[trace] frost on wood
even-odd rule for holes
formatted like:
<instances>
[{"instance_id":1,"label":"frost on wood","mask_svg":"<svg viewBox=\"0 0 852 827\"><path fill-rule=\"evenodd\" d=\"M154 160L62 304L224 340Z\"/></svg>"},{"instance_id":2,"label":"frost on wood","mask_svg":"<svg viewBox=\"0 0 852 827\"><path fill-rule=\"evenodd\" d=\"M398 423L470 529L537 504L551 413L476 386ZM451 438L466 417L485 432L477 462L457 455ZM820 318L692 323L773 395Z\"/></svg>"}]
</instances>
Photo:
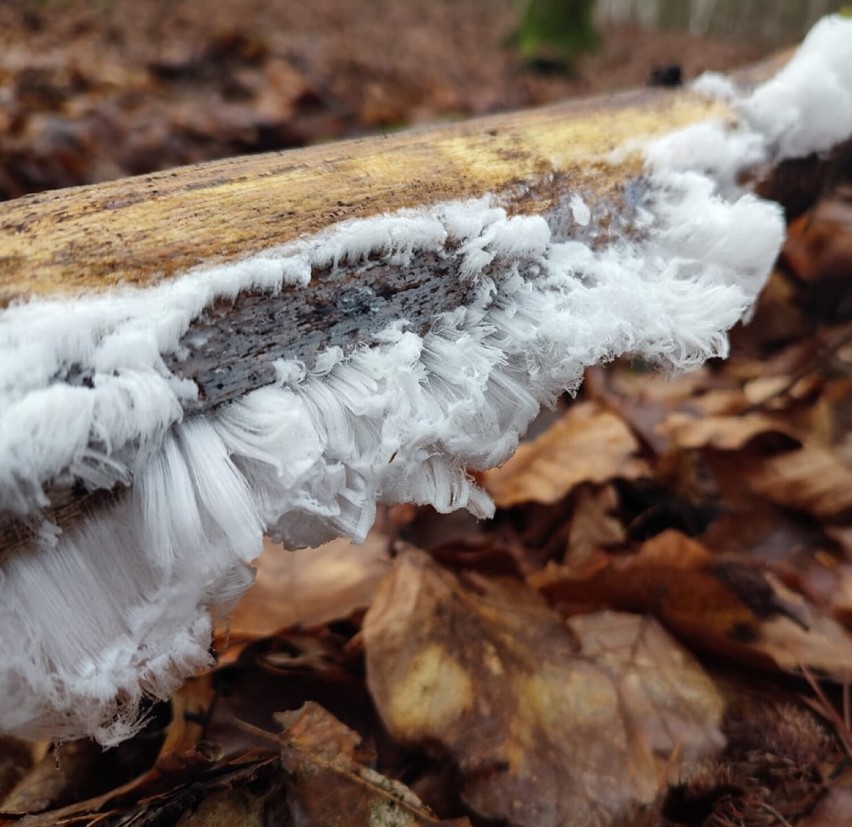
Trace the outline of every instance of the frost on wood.
<instances>
[{"instance_id":1,"label":"frost on wood","mask_svg":"<svg viewBox=\"0 0 852 827\"><path fill-rule=\"evenodd\" d=\"M373 519L376 501L430 503L443 512L462 507L488 517L494 506L466 473L503 462L538 409L578 385L585 367L629 352L678 370L727 353L726 331L751 308L784 237L780 209L739 190L736 174L762 161L826 147L822 131L792 129L789 112L812 113L813 85L839 90L832 105L851 94L852 23L831 17L817 27L787 70L735 105L744 117L733 127L705 123L646 148L649 193L634 215L631 235L598 248L583 242L597 218L578 192L567 201L568 238L556 236L544 216L509 216L495 198L445 204L353 221L233 264L197 270L157 287L61 301L34 301L8 308L0 318L0 507L39 528L37 547L6 553L0 581L0 731L31 737L68 738L84 734L112 744L134 732L144 696L165 697L190 673L209 663L210 611L225 610L247 585L264 531L292 546L313 545L338 534L362 540ZM441 257L473 289L470 303L434 319L428 332L419 336L402 317L349 355L331 347L311 365L280 361L277 382L205 414L181 419L198 388L170 372L163 356L176 355L192 321L217 299L309 283L316 270L345 265L358 273L380 261L406 267L425 254ZM127 484L128 492L61 532L41 515L45 485L74 482L92 491Z\"/></svg>"}]
</instances>

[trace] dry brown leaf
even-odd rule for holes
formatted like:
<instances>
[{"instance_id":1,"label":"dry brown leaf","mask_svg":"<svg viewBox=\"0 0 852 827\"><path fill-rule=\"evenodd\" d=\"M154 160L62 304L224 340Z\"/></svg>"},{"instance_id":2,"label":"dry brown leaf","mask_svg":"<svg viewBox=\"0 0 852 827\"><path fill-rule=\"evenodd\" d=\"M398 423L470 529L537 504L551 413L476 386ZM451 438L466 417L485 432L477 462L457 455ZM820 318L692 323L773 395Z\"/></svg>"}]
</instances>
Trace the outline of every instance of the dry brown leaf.
<instances>
[{"instance_id":1,"label":"dry brown leaf","mask_svg":"<svg viewBox=\"0 0 852 827\"><path fill-rule=\"evenodd\" d=\"M614 515L618 506L618 495L613 486L609 485L599 489L585 486L578 492L572 514L568 534L568 547L565 554L564 563L578 569L592 558L596 551L607 546L620 545L626 541L626 531L620 520Z\"/></svg>"},{"instance_id":2,"label":"dry brown leaf","mask_svg":"<svg viewBox=\"0 0 852 827\"><path fill-rule=\"evenodd\" d=\"M553 566L528 578L532 584L550 598L563 604L599 604L655 614L675 633L686 638L699 647L731 656L750 664L796 672L804 665L841 680L848 680L852 666L852 638L835 620L816 611L802 596L784 587L761 567L729 556L715 555L699 543L678 532L666 531L643 544L637 555L612 561L584 579L565 567Z\"/></svg>"},{"instance_id":3,"label":"dry brown leaf","mask_svg":"<svg viewBox=\"0 0 852 827\"><path fill-rule=\"evenodd\" d=\"M848 276L852 262L852 203L839 199L830 199L822 202L813 210L797 219L789 226L783 252L786 263L802 281L813 283L839 281L848 283ZM842 298L835 294L835 299Z\"/></svg>"},{"instance_id":4,"label":"dry brown leaf","mask_svg":"<svg viewBox=\"0 0 852 827\"><path fill-rule=\"evenodd\" d=\"M718 728L725 706L712 683L689 654L676 643L657 622L633 614L605 611L571 617L566 622L580 641L582 656L596 664L608 673L616 687L628 737L637 741L630 746L637 751L643 748L658 762L673 758L684 762L671 777L679 778L683 769L699 764L702 753L706 755L723 746L724 740Z\"/></svg>"},{"instance_id":5,"label":"dry brown leaf","mask_svg":"<svg viewBox=\"0 0 852 827\"><path fill-rule=\"evenodd\" d=\"M808 335L812 329L806 315L796 302L797 292L790 279L776 269L770 275L757 304L751 323L734 329L732 337L732 353L742 356L746 353L763 353L770 347L777 346Z\"/></svg>"},{"instance_id":6,"label":"dry brown leaf","mask_svg":"<svg viewBox=\"0 0 852 827\"><path fill-rule=\"evenodd\" d=\"M723 386L703 390L683 403L682 410L696 413L701 416L714 417L740 416L748 405L739 381L735 381L732 375L723 373L716 378L716 382Z\"/></svg>"},{"instance_id":7,"label":"dry brown leaf","mask_svg":"<svg viewBox=\"0 0 852 827\"><path fill-rule=\"evenodd\" d=\"M445 825L449 827L470 827L468 818L440 820L403 784L388 778L360 763L365 758L358 734L344 725L316 703L308 702L299 710L276 714L276 719L283 727L281 738L282 767L285 773L287 792L287 802L294 824L303 824L307 827L419 827L429 825Z\"/></svg>"},{"instance_id":8,"label":"dry brown leaf","mask_svg":"<svg viewBox=\"0 0 852 827\"><path fill-rule=\"evenodd\" d=\"M178 771L193 766L202 766L219 757L218 750L213 751L213 745L199 744L204 735L207 713L212 708L216 695L212 679L212 673L209 672L188 680L171 698L171 718L156 763L156 770L160 772Z\"/></svg>"},{"instance_id":9,"label":"dry brown leaf","mask_svg":"<svg viewBox=\"0 0 852 827\"><path fill-rule=\"evenodd\" d=\"M195 811L185 811L177 823L177 827L263 827L268 823L265 814L264 800L262 796L252 794L248 789L239 788L214 793L203 800Z\"/></svg>"},{"instance_id":10,"label":"dry brown leaf","mask_svg":"<svg viewBox=\"0 0 852 827\"><path fill-rule=\"evenodd\" d=\"M103 750L91 741L75 741L60 747L59 760L54 752L45 752L40 759L19 781L0 802L0 812L17 813L38 813L62 806L77 797L87 798L94 793L103 791L103 784L98 784L98 777L104 776L104 766L98 762Z\"/></svg>"},{"instance_id":11,"label":"dry brown leaf","mask_svg":"<svg viewBox=\"0 0 852 827\"><path fill-rule=\"evenodd\" d=\"M691 399L713 384L713 378L706 365L691 371L669 376L656 372L634 370L623 364L618 364L615 370L601 364L587 369L585 389L593 388L593 398L607 399L607 404L618 399L626 401L634 401L640 404L654 403L667 412L676 409L687 400Z\"/></svg>"},{"instance_id":12,"label":"dry brown leaf","mask_svg":"<svg viewBox=\"0 0 852 827\"><path fill-rule=\"evenodd\" d=\"M367 614L363 631L367 659L368 685L387 728L399 742L448 752L460 772L462 799L480 815L532 827L562 827L567 824L619 825L657 802L667 783L715 754L722 744L719 727L724 706L716 689L692 657L650 619L606 613L574 620L571 630L523 582L470 576L460 580L414 549L399 558Z\"/></svg>"},{"instance_id":13,"label":"dry brown leaf","mask_svg":"<svg viewBox=\"0 0 852 827\"><path fill-rule=\"evenodd\" d=\"M290 552L268 540L264 541L263 551L256 564L257 572L255 583L243 596L231 615L227 630L233 643L252 640L271 634L280 629L297 626L312 627L349 616L354 611L368 606L379 583L389 569L388 538L372 531L363 545L356 545L344 539L335 540L321 547Z\"/></svg>"},{"instance_id":14,"label":"dry brown leaf","mask_svg":"<svg viewBox=\"0 0 852 827\"><path fill-rule=\"evenodd\" d=\"M586 577L580 577L563 567L553 565L529 577L530 584L551 599L564 604L601 604L641 612L653 612L678 633L690 637L754 634L755 614L714 570L715 559L706 548L674 530L663 532L642 545L638 554L622 558L612 558L595 572ZM752 579L757 579L764 593L767 589L759 571L752 570Z\"/></svg>"},{"instance_id":15,"label":"dry brown leaf","mask_svg":"<svg viewBox=\"0 0 852 827\"><path fill-rule=\"evenodd\" d=\"M844 431L844 435L839 439L833 442L832 447L838 460L846 467L852 468L852 432ZM852 392L850 392L845 401L848 408L852 403ZM848 425L848 421L843 425Z\"/></svg>"},{"instance_id":16,"label":"dry brown leaf","mask_svg":"<svg viewBox=\"0 0 852 827\"><path fill-rule=\"evenodd\" d=\"M848 561L852 561L852 525L847 525L843 526L827 526L825 532L839 548L842 553Z\"/></svg>"},{"instance_id":17,"label":"dry brown leaf","mask_svg":"<svg viewBox=\"0 0 852 827\"><path fill-rule=\"evenodd\" d=\"M790 578L795 588L803 594L814 604L846 626L847 629L852 629L852 565L824 551L818 550L809 559L799 563Z\"/></svg>"},{"instance_id":18,"label":"dry brown leaf","mask_svg":"<svg viewBox=\"0 0 852 827\"><path fill-rule=\"evenodd\" d=\"M586 371L585 393L615 413L657 454L662 454L669 448L668 440L659 433L658 427L673 411L694 400L699 392L709 380L707 367L673 377L600 366L596 366Z\"/></svg>"},{"instance_id":19,"label":"dry brown leaf","mask_svg":"<svg viewBox=\"0 0 852 827\"><path fill-rule=\"evenodd\" d=\"M781 410L797 402L807 399L820 391L824 380L817 374L814 373L799 377L791 377L787 375L760 376L744 384L743 389L744 396L752 406L758 406L772 411Z\"/></svg>"},{"instance_id":20,"label":"dry brown leaf","mask_svg":"<svg viewBox=\"0 0 852 827\"><path fill-rule=\"evenodd\" d=\"M792 429L780 422L762 414L757 413L738 416L706 416L697 418L681 413L673 413L659 428L660 432L670 438L674 445L682 449L711 448L723 451L735 451L744 448L750 441L764 434L771 434L783 436L786 447L798 447L801 443Z\"/></svg>"},{"instance_id":21,"label":"dry brown leaf","mask_svg":"<svg viewBox=\"0 0 852 827\"><path fill-rule=\"evenodd\" d=\"M79 802L40 816L29 817L23 822L34 827L69 827L73 825L131 824L135 827L159 827L166 824L192 825L196 827L221 827L234 825L253 827L268 823L265 800L275 795L281 785L276 776L280 771L277 757L271 759L265 754L246 756L226 765L219 765L209 772L195 771L162 777L152 772L141 786L135 783L116 788L97 798Z\"/></svg>"},{"instance_id":22,"label":"dry brown leaf","mask_svg":"<svg viewBox=\"0 0 852 827\"><path fill-rule=\"evenodd\" d=\"M786 375L774 375L770 376L759 376L754 379L746 381L743 385L743 394L750 405L761 406L767 404L769 401L784 395L791 391L791 378Z\"/></svg>"},{"instance_id":23,"label":"dry brown leaf","mask_svg":"<svg viewBox=\"0 0 852 827\"><path fill-rule=\"evenodd\" d=\"M132 740L124 743L111 753L106 753L92 741L79 741L57 746L58 754L41 750L41 759L0 804L0 811L19 812L39 812L50 809L47 817L61 823L66 819L83 818L107 809L112 800L144 795L144 790L159 783L163 778L184 779L187 771L198 775L222 756L215 745L199 742L204 729L200 722L213 700L214 694L210 675L206 674L188 681L171 699L172 716L163 741L148 762L144 762L145 752L156 746L156 741L134 747ZM129 748L131 756L143 759L144 771L128 781L120 774L123 761L121 753Z\"/></svg>"},{"instance_id":24,"label":"dry brown leaf","mask_svg":"<svg viewBox=\"0 0 852 827\"><path fill-rule=\"evenodd\" d=\"M39 750L37 746L9 736L0 737L0 810L3 800L32 769L38 758L43 757L44 750Z\"/></svg>"},{"instance_id":25,"label":"dry brown leaf","mask_svg":"<svg viewBox=\"0 0 852 827\"><path fill-rule=\"evenodd\" d=\"M755 494L743 484L740 457L733 453L726 460L727 468L722 468L718 462L713 462L713 471L717 473L723 502L721 514L712 521L701 536L701 542L708 548L724 550L726 554L745 555L746 559L796 568L808 554L826 545L825 534L818 525L796 513L778 506ZM731 482L735 476L739 480Z\"/></svg>"},{"instance_id":26,"label":"dry brown leaf","mask_svg":"<svg viewBox=\"0 0 852 827\"><path fill-rule=\"evenodd\" d=\"M762 622L760 632L760 640L755 642L753 650L770 657L779 668L792 673L800 672L803 666L812 668L842 683L849 683L852 679L852 638L840 623L825 614L815 612L803 598L775 582L774 587L777 594L796 610L802 619L801 625L786 617L776 616Z\"/></svg>"},{"instance_id":27,"label":"dry brown leaf","mask_svg":"<svg viewBox=\"0 0 852 827\"><path fill-rule=\"evenodd\" d=\"M754 491L778 504L805 511L821 518L837 517L852 511L852 470L840 462L832 450L814 445L805 445L801 449L766 458L747 470L747 478Z\"/></svg>"},{"instance_id":28,"label":"dry brown leaf","mask_svg":"<svg viewBox=\"0 0 852 827\"><path fill-rule=\"evenodd\" d=\"M634 479L651 475L647 463L636 456L639 446L638 441L622 420L594 402L573 404L563 418L534 441L520 445L514 456L503 465L484 474L484 485L499 507L509 507L527 502L553 503L565 496L582 483L604 483L615 478Z\"/></svg>"},{"instance_id":29,"label":"dry brown leaf","mask_svg":"<svg viewBox=\"0 0 852 827\"><path fill-rule=\"evenodd\" d=\"M366 750L362 745L362 738L356 731L346 726L320 705L312 701L308 701L303 706L296 710L274 713L273 717L284 733L282 739L290 746L309 753L314 757L327 760L356 761L363 764L375 762L375 755L372 750Z\"/></svg>"}]
</instances>

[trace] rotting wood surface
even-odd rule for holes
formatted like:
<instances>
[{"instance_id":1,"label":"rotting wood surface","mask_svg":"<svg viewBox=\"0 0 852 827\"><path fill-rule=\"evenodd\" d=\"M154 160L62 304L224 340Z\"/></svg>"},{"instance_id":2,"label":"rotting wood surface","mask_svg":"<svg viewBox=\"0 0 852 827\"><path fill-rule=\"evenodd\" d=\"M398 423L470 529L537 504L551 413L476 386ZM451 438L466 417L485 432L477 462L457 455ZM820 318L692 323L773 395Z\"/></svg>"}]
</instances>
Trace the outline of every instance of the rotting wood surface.
<instances>
[{"instance_id":1,"label":"rotting wood surface","mask_svg":"<svg viewBox=\"0 0 852 827\"><path fill-rule=\"evenodd\" d=\"M645 90L582 102L571 102L533 111L496 116L457 124L277 153L235 158L102 184L27 196L0 206L0 303L27 296L69 295L81 290L104 290L119 284L148 285L198 266L232 261L319 231L339 221L491 193L503 199L510 211L539 212L548 205L529 204L529 190L557 169L570 190L587 194L590 199L604 198L641 171L638 152L615 164L606 156L629 141L644 140L695 122L728 115L726 106L689 93Z\"/></svg>"},{"instance_id":2,"label":"rotting wood surface","mask_svg":"<svg viewBox=\"0 0 852 827\"><path fill-rule=\"evenodd\" d=\"M340 221L413 207L492 194L512 213L552 215L564 198L579 192L594 211L617 216L629 210L627 193L643 184L639 152L613 157L612 152L705 120L732 117L727 106L687 92L649 89L461 123L286 152L235 158L102 184L34 195L0 205L0 308L27 297L47 298L103 291L121 285L150 285L181 274L195 266L225 263L316 232ZM356 283L347 268L317 273L308 288L284 288L276 296L251 292L206 310L182 341L181 358L165 357L171 371L198 384L199 399L187 407L187 414L207 410L272 382L276 358L311 360L316 350L338 344L347 352L392 319L406 317L415 331L423 332L437 315L465 302L469 288L454 277L451 259L422 255L413 267L376 266ZM783 196L797 212L817 194L808 192L832 162L813 161L807 170L779 168L760 187L764 197ZM49 517L64 529L122 492L49 488ZM15 516L0 514L0 551L9 552L30 542L34 528ZM743 83L755 82L773 73L781 60L777 58L738 74ZM379 301L360 307L359 296L367 289Z\"/></svg>"}]
</instances>

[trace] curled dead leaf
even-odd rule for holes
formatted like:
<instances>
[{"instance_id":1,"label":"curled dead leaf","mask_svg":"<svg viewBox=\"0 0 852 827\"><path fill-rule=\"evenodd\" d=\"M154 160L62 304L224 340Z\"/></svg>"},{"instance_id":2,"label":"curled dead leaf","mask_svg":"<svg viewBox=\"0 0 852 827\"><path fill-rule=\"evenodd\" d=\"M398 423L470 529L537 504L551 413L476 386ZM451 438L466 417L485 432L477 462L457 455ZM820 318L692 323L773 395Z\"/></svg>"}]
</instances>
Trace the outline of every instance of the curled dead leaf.
<instances>
[{"instance_id":1,"label":"curled dead leaf","mask_svg":"<svg viewBox=\"0 0 852 827\"><path fill-rule=\"evenodd\" d=\"M483 475L485 487L499 507L509 507L527 502L553 503L565 496L583 482L604 483L615 478L635 479L651 474L647 462L636 456L640 443L620 418L592 402L573 404L566 414L541 436L529 443L522 444L513 456L501 467L487 472Z\"/></svg>"},{"instance_id":2,"label":"curled dead leaf","mask_svg":"<svg viewBox=\"0 0 852 827\"><path fill-rule=\"evenodd\" d=\"M344 539L335 540L318 548L290 552L268 540L264 541L263 551L256 562L257 572L255 583L242 597L230 617L227 630L220 630L220 639L227 637L231 647L227 653L227 659L233 659L238 649L236 644L255 640L284 628L299 626L311 627L349 616L353 612L368 606L379 583L389 569L388 538L372 531L363 545L356 545Z\"/></svg>"},{"instance_id":3,"label":"curled dead leaf","mask_svg":"<svg viewBox=\"0 0 852 827\"><path fill-rule=\"evenodd\" d=\"M528 581L550 599L567 606L597 604L650 613L660 618L667 627L699 647L733 657L750 664L797 673L803 665L840 680L848 680L852 666L852 637L838 622L818 611L800 595L785 587L763 567L733 557L713 554L701 544L674 530L663 532L642 545L637 554L621 559L612 559L585 578L564 567L552 566L530 577Z\"/></svg>"},{"instance_id":4,"label":"curled dead leaf","mask_svg":"<svg viewBox=\"0 0 852 827\"><path fill-rule=\"evenodd\" d=\"M0 737L0 809L5 798L15 787L32 769L37 759L39 751L34 745L9 736Z\"/></svg>"},{"instance_id":5,"label":"curled dead leaf","mask_svg":"<svg viewBox=\"0 0 852 827\"><path fill-rule=\"evenodd\" d=\"M609 613L574 619L569 627L520 581L488 579L473 575L461 579L440 568L423 552L410 551L399 558L364 620L369 690L389 731L400 743L447 752L460 771L462 799L480 815L532 827L621 824L658 802L668 780L674 780L721 749L722 699L699 665L652 620Z\"/></svg>"},{"instance_id":6,"label":"curled dead leaf","mask_svg":"<svg viewBox=\"0 0 852 827\"><path fill-rule=\"evenodd\" d=\"M771 434L780 439L785 447L798 447L801 442L790 427L765 415L756 413L739 416L706 416L695 418L682 413L673 413L658 429L671 439L674 445L681 449L712 448L723 451L738 451L759 436Z\"/></svg>"},{"instance_id":7,"label":"curled dead leaf","mask_svg":"<svg viewBox=\"0 0 852 827\"><path fill-rule=\"evenodd\" d=\"M840 461L832 450L814 445L805 445L801 449L766 458L747 472L747 478L753 490L776 503L808 512L820 518L833 518L852 512L852 470Z\"/></svg>"},{"instance_id":8,"label":"curled dead leaf","mask_svg":"<svg viewBox=\"0 0 852 827\"><path fill-rule=\"evenodd\" d=\"M564 562L575 568L580 568L591 559L596 551L604 547L623 544L626 540L627 534L624 526L615 514L618 504L618 495L613 486L609 485L601 488L584 487L578 492L572 513Z\"/></svg>"},{"instance_id":9,"label":"curled dead leaf","mask_svg":"<svg viewBox=\"0 0 852 827\"><path fill-rule=\"evenodd\" d=\"M847 317L852 307L851 283L849 279L850 265L852 261L852 206L848 187L842 191L846 197L828 199L817 205L815 209L800 217L790 225L783 252L783 258L787 266L808 289L807 296L809 309L828 319Z\"/></svg>"},{"instance_id":10,"label":"curled dead leaf","mask_svg":"<svg viewBox=\"0 0 852 827\"><path fill-rule=\"evenodd\" d=\"M184 813L179 822L179 827L218 827L223 824L232 827L264 827L264 799L260 796L254 795L246 789L237 788L214 793L203 800L195 811Z\"/></svg>"},{"instance_id":11,"label":"curled dead leaf","mask_svg":"<svg viewBox=\"0 0 852 827\"><path fill-rule=\"evenodd\" d=\"M440 820L402 783L388 778L359 762L372 758L362 745L360 736L314 702L308 702L298 710L279 714L275 717L284 729L280 738L282 767L285 772L288 806L294 823L314 827L426 827L430 825L444 825L448 827L471 827L467 818Z\"/></svg>"}]
</instances>

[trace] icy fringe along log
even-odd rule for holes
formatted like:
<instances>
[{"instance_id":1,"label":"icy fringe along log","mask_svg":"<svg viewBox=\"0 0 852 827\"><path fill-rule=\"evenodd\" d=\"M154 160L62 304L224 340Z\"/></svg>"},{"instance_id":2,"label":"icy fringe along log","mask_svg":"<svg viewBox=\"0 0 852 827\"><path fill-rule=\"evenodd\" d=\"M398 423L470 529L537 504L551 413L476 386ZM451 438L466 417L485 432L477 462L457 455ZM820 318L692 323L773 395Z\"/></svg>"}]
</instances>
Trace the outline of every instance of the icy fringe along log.
<instances>
[{"instance_id":1,"label":"icy fringe along log","mask_svg":"<svg viewBox=\"0 0 852 827\"><path fill-rule=\"evenodd\" d=\"M578 386L584 368L628 352L675 370L727 353L727 330L749 312L784 239L783 209L747 190L761 175L789 160L832 151L852 137L852 21L831 16L818 24L789 63L770 79L743 86L717 75L702 77L690 91L651 91L306 150L232 160L18 200L0 209L0 731L30 738L93 737L105 745L120 742L141 726L146 698L166 698L188 676L210 664L211 614L226 610L247 586L265 532L294 549L340 535L363 540L378 502L430 503L441 511L463 508L488 518L494 506L467 473L505 461L539 408Z\"/></svg>"}]
</instances>

